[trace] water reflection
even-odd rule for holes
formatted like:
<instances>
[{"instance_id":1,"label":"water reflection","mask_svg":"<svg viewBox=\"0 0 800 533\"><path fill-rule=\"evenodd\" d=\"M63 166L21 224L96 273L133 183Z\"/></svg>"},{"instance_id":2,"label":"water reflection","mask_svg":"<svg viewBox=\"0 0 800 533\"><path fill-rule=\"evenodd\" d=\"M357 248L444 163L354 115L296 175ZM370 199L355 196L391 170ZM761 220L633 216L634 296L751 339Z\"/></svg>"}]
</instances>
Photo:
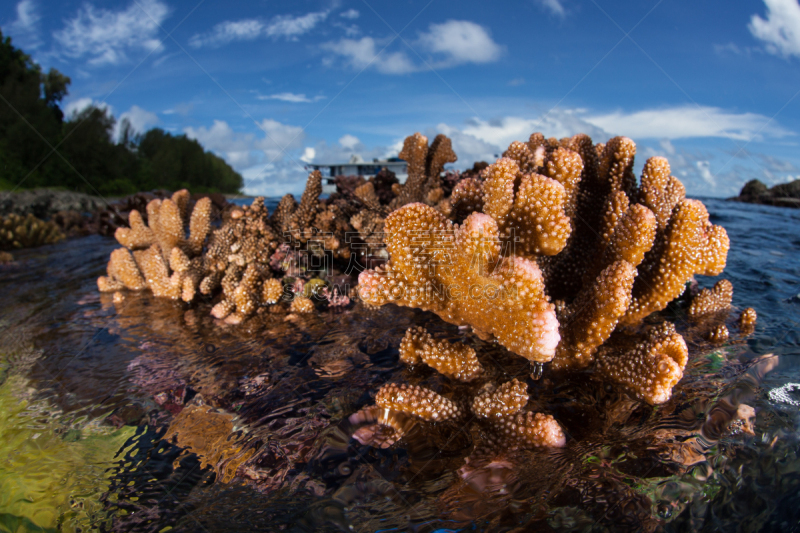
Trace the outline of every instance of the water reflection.
<instances>
[{"instance_id":1,"label":"water reflection","mask_svg":"<svg viewBox=\"0 0 800 533\"><path fill-rule=\"evenodd\" d=\"M13 509L2 499L0 525L27 523L70 530L89 526L120 531L159 531L168 525L183 531L275 530L312 531L562 530L566 531L623 530L787 530L799 521L798 409L768 392L800 380L800 301L796 298L800 269L799 214L774 208L707 201L714 218L726 227L733 243L726 275L734 284L734 306L758 309L758 327L745 341L718 347L705 340L702 326L686 333L693 356L672 401L654 409L584 375L565 380L450 326L430 314L388 306L372 311L359 306L345 313L318 313L286 321L284 313L265 313L237 326L222 325L209 316L210 301L192 307L132 293L121 303L97 294L94 280L103 270L114 243L96 236L17 253L18 263L0 267L0 286L5 304L0 313L0 398L4 399L2 434L0 481L38 478L49 471L67 480L60 500L35 500ZM422 368L410 372L397 363L397 347L407 327L422 324L439 338L470 340L493 380L509 375L527 376L534 407L553 413L568 433L568 446L558 450L512 450L492 448L479 425L418 424L402 420L404 437L392 445L374 447L375 439L392 440L370 426L385 413L357 412L373 403L370 394L387 381L398 379L459 392ZM27 488L18 486L0 492L18 500ZM738 332L735 311L727 320L731 333Z\"/></svg>"}]
</instances>

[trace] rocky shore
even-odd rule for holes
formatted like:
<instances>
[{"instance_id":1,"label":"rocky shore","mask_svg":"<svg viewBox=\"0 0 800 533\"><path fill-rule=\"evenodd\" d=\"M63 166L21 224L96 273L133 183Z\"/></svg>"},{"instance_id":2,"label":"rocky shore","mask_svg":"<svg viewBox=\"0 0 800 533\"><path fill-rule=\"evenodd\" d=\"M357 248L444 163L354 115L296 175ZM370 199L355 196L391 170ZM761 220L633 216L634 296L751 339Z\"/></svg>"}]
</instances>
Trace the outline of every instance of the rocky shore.
<instances>
[{"instance_id":1,"label":"rocky shore","mask_svg":"<svg viewBox=\"0 0 800 533\"><path fill-rule=\"evenodd\" d=\"M37 189L14 192L0 192L0 216L6 216L10 214L24 215L31 214L40 219L48 219L60 211L76 211L82 213L92 213L101 208L106 207L107 203L105 199L87 194L69 191L48 189Z\"/></svg>"},{"instance_id":2,"label":"rocky shore","mask_svg":"<svg viewBox=\"0 0 800 533\"><path fill-rule=\"evenodd\" d=\"M796 180L788 183L779 184L769 188L759 180L754 179L746 183L740 192L738 197L729 198L729 200L758 204L800 208L800 180Z\"/></svg>"}]
</instances>

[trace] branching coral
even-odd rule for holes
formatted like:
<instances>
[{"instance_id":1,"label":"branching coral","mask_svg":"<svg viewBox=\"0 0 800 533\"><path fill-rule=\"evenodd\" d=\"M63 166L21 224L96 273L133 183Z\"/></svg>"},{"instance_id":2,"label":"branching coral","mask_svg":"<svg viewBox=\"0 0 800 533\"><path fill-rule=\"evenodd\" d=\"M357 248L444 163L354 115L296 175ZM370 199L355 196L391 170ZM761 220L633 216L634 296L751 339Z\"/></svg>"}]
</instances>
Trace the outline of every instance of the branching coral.
<instances>
[{"instance_id":1,"label":"branching coral","mask_svg":"<svg viewBox=\"0 0 800 533\"><path fill-rule=\"evenodd\" d=\"M429 198L429 194L440 187L440 175L446 163L454 162L458 159L452 149L450 139L440 133L428 147L428 138L418 132L405 139L403 147L398 156L407 162L408 177L404 185L398 187L397 197L391 201L390 207L394 209L410 203L429 201L435 204L437 200L435 195Z\"/></svg>"},{"instance_id":2,"label":"branching coral","mask_svg":"<svg viewBox=\"0 0 800 533\"><path fill-rule=\"evenodd\" d=\"M544 293L544 280L535 262L513 256L501 259L498 225L491 217L481 214L473 214L460 226L455 226L435 209L421 204L410 204L393 212L386 220L387 246L392 258L385 268L363 272L359 277L360 298L372 305L382 305L389 302L433 311L446 321L458 325L468 325L485 335L492 335L507 348L533 361L546 362L553 358L559 338L554 308Z\"/></svg>"},{"instance_id":3,"label":"branching coral","mask_svg":"<svg viewBox=\"0 0 800 533\"><path fill-rule=\"evenodd\" d=\"M461 411L455 403L432 391L423 387L392 383L383 386L377 393L375 397L375 402L377 406L406 414L425 421L442 421L456 419L461 415Z\"/></svg>"},{"instance_id":4,"label":"branching coral","mask_svg":"<svg viewBox=\"0 0 800 533\"><path fill-rule=\"evenodd\" d=\"M435 341L431 335L422 327L408 329L400 345L400 360L409 365L414 365L422 362L438 371L439 373L460 381L469 382L482 373L483 369L476 356L475 350L461 343L453 344L446 341Z\"/></svg>"},{"instance_id":5,"label":"branching coral","mask_svg":"<svg viewBox=\"0 0 800 533\"><path fill-rule=\"evenodd\" d=\"M527 384L514 379L496 387L491 383L485 383L470 403L472 412L481 423L491 442L517 447L560 447L565 445L566 437L560 425L550 415L522 411L528 401ZM382 386L375 396L375 407L368 407L349 417L352 423L376 422L371 425L357 430L353 436L362 443L386 448L393 444L413 427L408 418L429 422L440 422L461 419L464 413L457 403L423 387L392 383ZM424 347L440 348L442 343L435 343L423 328L410 328L401 345L401 361L413 364L425 358ZM445 376L458 379L458 374L452 371L453 362L463 356L453 356L451 345L446 345L451 358L443 364L431 364ZM385 412L375 410L381 407Z\"/></svg>"},{"instance_id":6,"label":"branching coral","mask_svg":"<svg viewBox=\"0 0 800 533\"><path fill-rule=\"evenodd\" d=\"M748 307L742 311L738 321L740 328L750 330L754 329L757 321L757 314L755 309Z\"/></svg>"},{"instance_id":7,"label":"branching coral","mask_svg":"<svg viewBox=\"0 0 800 533\"><path fill-rule=\"evenodd\" d=\"M12 213L5 217L0 217L0 250L33 247L58 242L64 238L63 234L55 223L43 221L28 213L25 217Z\"/></svg>"},{"instance_id":8,"label":"branching coral","mask_svg":"<svg viewBox=\"0 0 800 533\"><path fill-rule=\"evenodd\" d=\"M473 399L472 406L472 412L483 418L492 419L500 417L513 415L521 411L530 398L527 392L527 386L516 379L514 379L496 388L491 384Z\"/></svg>"},{"instance_id":9,"label":"branching coral","mask_svg":"<svg viewBox=\"0 0 800 533\"><path fill-rule=\"evenodd\" d=\"M175 193L171 199L156 199L147 204L148 225L145 225L138 211L132 210L129 217L131 228L118 228L115 235L118 241L125 247L112 252L107 270L108 276L98 278L98 287L102 292L117 291L122 289L139 290L150 288L156 296L190 301L194 298L198 284L206 271L205 260L201 255L210 226L211 202L210 198L203 198L196 203L190 217L188 215L189 192L184 190ZM187 238L185 225L188 218L190 233Z\"/></svg>"},{"instance_id":10,"label":"branching coral","mask_svg":"<svg viewBox=\"0 0 800 533\"><path fill-rule=\"evenodd\" d=\"M636 148L632 140L619 136L597 146L584 134L556 141L534 133L527 142L513 142L499 160L484 170L480 178L471 177L456 183L449 201L459 226L432 208L416 203L395 210L386 218L385 231L390 261L382 268L363 272L358 280L362 299L373 306L391 303L433 311L449 323L471 326L482 339L493 338L511 351L536 362L552 361L555 369L577 369L590 366L601 348L619 326L636 329L646 316L661 310L681 293L693 275L718 275L725 265L729 241L724 229L710 223L705 207L698 201L685 199L683 184L670 174L669 163L659 156L646 161L639 187L632 171ZM408 138L403 152L408 156L410 173L420 172L426 141L419 135ZM643 373L637 377L627 374L629 390L647 389L649 359L630 354L619 361L638 361L632 368ZM662 401L670 396L666 390L641 394ZM618 383L606 361L599 373ZM674 385L676 372L672 371L661 381ZM689 313L699 314L704 295ZM675 331L670 345L678 345L680 337Z\"/></svg>"},{"instance_id":11,"label":"branching coral","mask_svg":"<svg viewBox=\"0 0 800 533\"><path fill-rule=\"evenodd\" d=\"M681 378L688 359L688 349L684 340L671 323L667 322L650 330L645 340L641 342L633 349L622 354L604 353L597 361L596 372L607 380L621 385L637 397L651 404L659 404L668 400L674 386Z\"/></svg>"},{"instance_id":12,"label":"branching coral","mask_svg":"<svg viewBox=\"0 0 800 533\"><path fill-rule=\"evenodd\" d=\"M730 281L723 279L716 283L713 289L704 289L694 297L687 312L690 317L696 320L719 312L726 311L730 308L732 302L733 292L733 287Z\"/></svg>"},{"instance_id":13,"label":"branching coral","mask_svg":"<svg viewBox=\"0 0 800 533\"><path fill-rule=\"evenodd\" d=\"M228 222L212 234L205 257L207 272L200 282L199 289L202 294L212 294L217 287L222 287L223 299L213 311L214 316L218 318L228 318L229 313L235 313L228 321L238 322L244 317L254 313L262 303L270 303L263 300L265 292L263 285L272 278L270 263L272 256L280 241L269 221L267 209L264 205L263 198L259 197L250 205L233 212Z\"/></svg>"}]
</instances>

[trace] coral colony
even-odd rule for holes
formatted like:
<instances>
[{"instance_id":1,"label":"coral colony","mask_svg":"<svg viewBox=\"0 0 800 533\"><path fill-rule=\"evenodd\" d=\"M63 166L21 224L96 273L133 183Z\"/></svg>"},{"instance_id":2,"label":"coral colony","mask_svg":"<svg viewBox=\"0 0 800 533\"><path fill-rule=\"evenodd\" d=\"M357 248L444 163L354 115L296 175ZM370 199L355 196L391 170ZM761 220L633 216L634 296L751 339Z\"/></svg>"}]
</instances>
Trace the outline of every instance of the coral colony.
<instances>
[{"instance_id":1,"label":"coral colony","mask_svg":"<svg viewBox=\"0 0 800 533\"><path fill-rule=\"evenodd\" d=\"M98 279L98 288L122 301L125 290L150 289L156 296L192 302L201 297L213 304L211 314L222 323L236 324L276 306L295 314L345 307L356 297L369 308L391 304L425 310L531 362L533 370L545 363L554 377L584 371L653 406L668 401L690 358L686 341L662 311L681 295L694 275L715 276L723 272L730 243L724 228L711 223L703 203L685 198L684 188L662 156L648 159L638 182L633 173L635 143L622 136L596 146L586 134L558 140L536 133L526 142L513 142L498 161L463 172L443 172L445 163L456 161L449 138L439 134L431 144L419 133L407 137L400 155L408 164L408 180L402 185L386 170L367 180L360 177L337 178L337 193L321 201L321 174L312 171L299 205L291 195L284 196L271 217L260 197L252 205L227 212L220 228L211 228L209 198L192 203L187 190L147 203L147 226L137 210L130 211L130 228L117 228L116 237L123 247L112 252L107 275ZM568 436L552 415L525 409L529 399L526 382L515 379L493 383L472 346L436 339L421 326L409 329L400 346L400 360L411 368L427 366L458 385L441 392L408 383L386 383L374 394L374 403L349 416L360 427L353 435L360 443L385 448L393 445L416 424L456 421L477 423L491 447L564 447ZM712 344L726 341L730 333L723 323L731 305L733 286L723 279L692 297L686 315ZM757 318L754 309L746 309L738 320L741 333L751 332ZM335 281L359 273L357 292ZM325 268L314 270L308 264L315 261ZM330 272L347 263L336 277Z\"/></svg>"}]
</instances>

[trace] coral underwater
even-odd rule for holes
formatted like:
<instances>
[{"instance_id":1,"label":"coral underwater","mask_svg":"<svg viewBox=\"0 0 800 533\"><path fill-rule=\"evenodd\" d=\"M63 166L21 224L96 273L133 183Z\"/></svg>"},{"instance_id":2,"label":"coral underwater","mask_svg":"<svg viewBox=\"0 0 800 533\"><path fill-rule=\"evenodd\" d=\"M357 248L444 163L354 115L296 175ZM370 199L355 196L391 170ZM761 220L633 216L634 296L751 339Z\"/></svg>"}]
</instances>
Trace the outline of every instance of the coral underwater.
<instances>
[{"instance_id":1,"label":"coral underwater","mask_svg":"<svg viewBox=\"0 0 800 533\"><path fill-rule=\"evenodd\" d=\"M594 145L585 134L556 141L535 132L527 143L513 142L500 160L485 168L480 179L466 178L453 188L454 205L463 212L462 204L476 209L457 225L433 208L420 203L407 205L391 213L386 222L389 263L359 275L360 296L371 305L393 303L432 311L449 323L470 327L479 337L495 339L509 350L537 363L551 362L556 370L576 370L589 367L614 332L634 334L643 320L677 298L694 275L718 275L724 268L729 242L724 229L710 223L703 203L685 198L683 185L671 174L667 160L657 156L647 160L639 184L632 172L636 145L629 138L617 137L602 145ZM686 357L676 357L674 370L645 361L645 354L665 348L644 333L635 351L610 364L612 353L603 353L603 365L625 369L626 376L608 379L624 383L638 391L661 379L673 385L680 377ZM713 293L697 295L688 314L694 317L731 305L727 280ZM659 403L668 399L671 386L660 392L636 393L646 401Z\"/></svg>"},{"instance_id":2,"label":"coral underwater","mask_svg":"<svg viewBox=\"0 0 800 533\"><path fill-rule=\"evenodd\" d=\"M170 441L195 455L224 482L237 478L267 494L329 494L332 479L343 482L322 513L355 513L359 502L391 499L386 485L414 478L437 499L422 515L447 517L455 530L484 515L498 517L516 504L540 526L545 513L529 502L559 499L559 515L548 515L548 525L593 524L592 516L625 529L654 529L653 498L630 485L623 472L604 468L609 457L631 442L630 456L659 465L658 476L682 476L703 459L709 448L687 440L703 428L705 443L747 433L749 407L740 402L714 419L716 433L684 403L689 392L709 406L717 402L715 387L695 377L710 367L710 356L753 330L756 311L746 308L737 321L731 318L733 285L722 279L711 289L696 290L695 276L717 276L724 270L730 243L723 227L712 224L704 204L689 198L664 157L649 158L638 180L633 171L636 144L622 136L597 145L585 134L558 140L534 133L527 142L513 142L497 161L460 172L443 169L457 158L447 137L439 134L431 143L419 133L407 137L400 155L408 164L408 179L402 185L386 170L373 177L336 177L336 193L321 199L322 175L311 172L300 200L286 194L271 214L260 197L249 206L227 209L218 225L212 222L212 202L181 191L129 211L129 227L115 229L118 243L98 288L111 293L120 324L135 323L150 294L125 300L123 292L149 289L154 297L183 301L176 309L196 337L216 328L245 337L255 355L227 370L224 378L204 371L196 356L173 366L181 371L149 372L160 364L142 356L132 366L142 389L167 411ZM151 325L160 336L191 344L188 333L165 321ZM373 322L381 334L353 340L350 332ZM369 462L358 467L344 458L355 447ZM579 456L598 459L575 466L581 475L565 474ZM207 427L208 441L191 436L191 426ZM226 356L210 352L202 356L216 364ZM332 404L326 393L345 388ZM309 341L311 331L325 331L320 340ZM290 375L294 385L282 388L281 377Z\"/></svg>"},{"instance_id":3,"label":"coral underwater","mask_svg":"<svg viewBox=\"0 0 800 533\"><path fill-rule=\"evenodd\" d=\"M64 235L53 221L46 222L37 218L31 214L21 216L13 213L0 218L0 250L18 249L38 246L46 244L52 244L63 239Z\"/></svg>"}]
</instances>

